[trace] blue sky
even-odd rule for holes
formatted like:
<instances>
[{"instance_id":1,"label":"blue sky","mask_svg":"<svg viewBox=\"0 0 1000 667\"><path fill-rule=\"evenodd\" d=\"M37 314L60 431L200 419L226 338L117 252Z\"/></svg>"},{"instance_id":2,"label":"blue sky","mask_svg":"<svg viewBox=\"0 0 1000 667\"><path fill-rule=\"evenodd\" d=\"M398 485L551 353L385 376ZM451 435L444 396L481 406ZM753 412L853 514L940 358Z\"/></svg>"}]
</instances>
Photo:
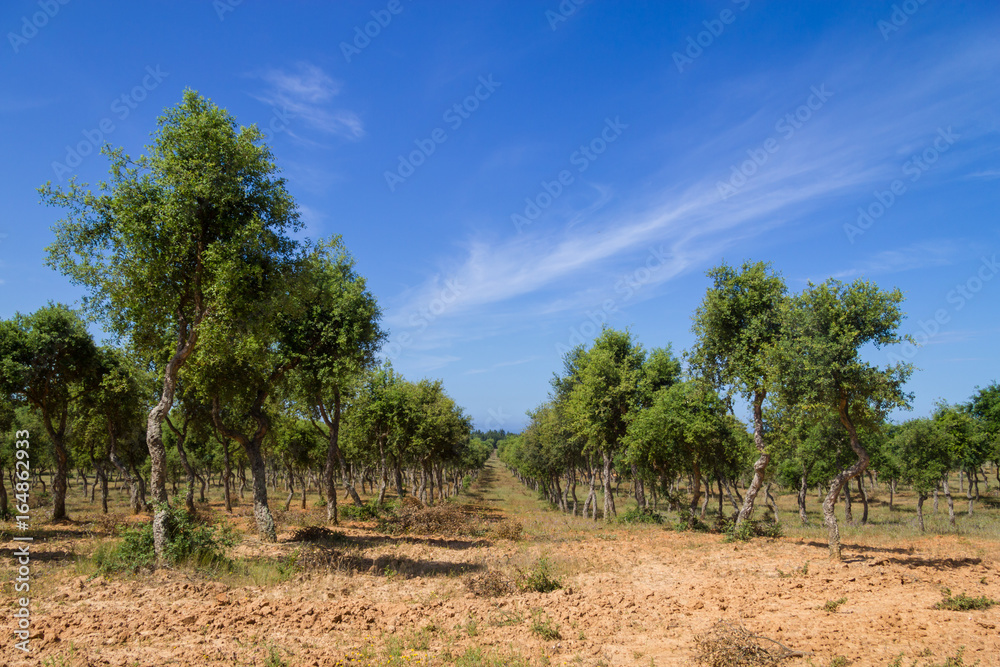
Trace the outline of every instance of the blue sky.
<instances>
[{"instance_id":1,"label":"blue sky","mask_svg":"<svg viewBox=\"0 0 1000 667\"><path fill-rule=\"evenodd\" d=\"M993 2L764 2L760 0L666 3L554 0L534 2L257 2L229 0L87 3L80 0L10 0L0 10L0 110L3 159L0 170L0 318L55 300L75 303L83 293L42 263L58 211L39 206L36 187L75 174L92 184L106 175L107 162L93 147L107 141L137 154L147 144L157 116L190 86L266 133L312 238L341 234L384 309L393 363L407 378L438 377L481 427L521 428L525 411L545 399L562 350L592 338L602 323L630 328L645 346L691 347L691 316L709 284L704 272L721 261L769 260L796 292L812 280L865 278L906 292L904 333L921 334L920 349L868 352L872 362L905 353L919 368L910 382L916 415L928 413L938 398L957 403L1000 376L996 341L1000 332L1000 189L1000 6Z\"/></svg>"}]
</instances>

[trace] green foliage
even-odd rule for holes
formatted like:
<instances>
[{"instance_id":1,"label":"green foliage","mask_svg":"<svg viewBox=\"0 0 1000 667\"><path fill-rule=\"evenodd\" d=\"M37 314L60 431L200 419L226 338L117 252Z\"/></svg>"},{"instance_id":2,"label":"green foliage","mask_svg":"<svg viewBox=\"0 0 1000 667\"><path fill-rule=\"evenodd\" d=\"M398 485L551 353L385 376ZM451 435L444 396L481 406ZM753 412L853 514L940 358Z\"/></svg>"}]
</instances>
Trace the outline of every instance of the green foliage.
<instances>
[{"instance_id":1,"label":"green foliage","mask_svg":"<svg viewBox=\"0 0 1000 667\"><path fill-rule=\"evenodd\" d=\"M617 518L618 522L625 525L648 524L662 525L664 521L663 515L648 508L634 507L624 512L620 513Z\"/></svg>"},{"instance_id":2,"label":"green foliage","mask_svg":"<svg viewBox=\"0 0 1000 667\"><path fill-rule=\"evenodd\" d=\"M536 610L532 612L532 619L530 627L531 631L542 639L549 641L561 638L560 629L558 624L542 610Z\"/></svg>"},{"instance_id":3,"label":"green foliage","mask_svg":"<svg viewBox=\"0 0 1000 667\"><path fill-rule=\"evenodd\" d=\"M551 566L547 558L543 556L538 559L534 566L530 570L518 572L518 578L517 585L522 591L531 592L548 593L558 589L562 588L561 581L552 575L551 570Z\"/></svg>"},{"instance_id":4,"label":"green foliage","mask_svg":"<svg viewBox=\"0 0 1000 667\"><path fill-rule=\"evenodd\" d=\"M185 564L213 569L231 569L233 564L225 554L225 550L235 544L235 536L225 527L221 529L200 523L184 510L174 507L167 509L167 533L170 538L164 554L166 562L177 565ZM126 530L118 544L111 549L99 549L94 557L98 570L105 574L124 572L137 573L153 566L156 560L154 551L152 523L145 523L137 527Z\"/></svg>"},{"instance_id":5,"label":"green foliage","mask_svg":"<svg viewBox=\"0 0 1000 667\"><path fill-rule=\"evenodd\" d=\"M339 512L341 517L349 520L360 521L366 521L377 520L385 516L394 512L396 508L396 503L391 502L380 505L377 502L377 498L372 498L360 507L353 504L348 504L338 507Z\"/></svg>"},{"instance_id":6,"label":"green foliage","mask_svg":"<svg viewBox=\"0 0 1000 667\"><path fill-rule=\"evenodd\" d=\"M723 521L720 527L725 536L723 542L749 541L756 537L773 538L780 538L783 534L781 525L772 519L748 519L738 525L733 521L728 519Z\"/></svg>"},{"instance_id":7,"label":"green foliage","mask_svg":"<svg viewBox=\"0 0 1000 667\"><path fill-rule=\"evenodd\" d=\"M837 612L840 606L847 602L847 597L843 597L836 600L831 600L826 602L823 606L823 610L832 613Z\"/></svg>"},{"instance_id":8,"label":"green foliage","mask_svg":"<svg viewBox=\"0 0 1000 667\"><path fill-rule=\"evenodd\" d=\"M955 611L984 610L988 609L995 605L1000 604L1000 602L984 596L972 597L963 592L958 595L953 596L949 588L942 588L943 599L935 604L934 608L938 609Z\"/></svg>"}]
</instances>

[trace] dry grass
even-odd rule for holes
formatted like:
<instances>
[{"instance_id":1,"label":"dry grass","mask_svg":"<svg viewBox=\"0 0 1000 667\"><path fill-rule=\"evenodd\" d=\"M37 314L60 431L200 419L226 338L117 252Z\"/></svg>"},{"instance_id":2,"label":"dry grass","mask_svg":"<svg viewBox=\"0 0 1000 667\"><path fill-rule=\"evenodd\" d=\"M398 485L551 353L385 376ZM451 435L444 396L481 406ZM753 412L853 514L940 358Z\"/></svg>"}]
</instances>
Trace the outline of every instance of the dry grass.
<instances>
[{"instance_id":1,"label":"dry grass","mask_svg":"<svg viewBox=\"0 0 1000 667\"><path fill-rule=\"evenodd\" d=\"M466 586L470 592L480 597L500 597L516 593L518 589L513 579L497 570L489 570L485 572L471 577L466 582Z\"/></svg>"},{"instance_id":2,"label":"dry grass","mask_svg":"<svg viewBox=\"0 0 1000 667\"><path fill-rule=\"evenodd\" d=\"M783 651L773 643L769 646L763 644L758 640L763 639L749 632L746 628L723 621L719 621L706 632L695 637L695 663L707 667L774 667L780 664L781 660L789 655L788 651Z\"/></svg>"}]
</instances>

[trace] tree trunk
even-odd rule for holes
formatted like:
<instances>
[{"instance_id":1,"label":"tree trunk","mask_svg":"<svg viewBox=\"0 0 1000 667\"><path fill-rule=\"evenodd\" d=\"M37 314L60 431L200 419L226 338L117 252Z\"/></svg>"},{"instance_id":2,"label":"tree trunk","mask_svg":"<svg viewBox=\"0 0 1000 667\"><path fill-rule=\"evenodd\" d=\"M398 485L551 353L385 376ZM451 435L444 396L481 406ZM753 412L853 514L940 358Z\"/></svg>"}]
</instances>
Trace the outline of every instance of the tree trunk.
<instances>
[{"instance_id":1,"label":"tree trunk","mask_svg":"<svg viewBox=\"0 0 1000 667\"><path fill-rule=\"evenodd\" d=\"M0 518L6 519L11 516L8 494L6 490L6 485L3 478L2 471L0 471ZM16 491L16 485L11 489Z\"/></svg>"},{"instance_id":2,"label":"tree trunk","mask_svg":"<svg viewBox=\"0 0 1000 667\"><path fill-rule=\"evenodd\" d=\"M610 522L616 515L615 506L611 482L612 458L608 452L603 452L603 464L604 508L604 522Z\"/></svg>"},{"instance_id":3,"label":"tree trunk","mask_svg":"<svg viewBox=\"0 0 1000 667\"><path fill-rule=\"evenodd\" d=\"M767 466L770 460L770 456L766 451L763 436L762 404L766 396L766 391L757 389L754 393L753 410L753 422L754 428L753 439L760 456L754 464L754 474L743 501L743 506L737 517L736 524L739 525L752 515L756 497L762 485Z\"/></svg>"},{"instance_id":4,"label":"tree trunk","mask_svg":"<svg viewBox=\"0 0 1000 667\"><path fill-rule=\"evenodd\" d=\"M842 556L839 529L835 515L835 505L840 492L848 481L865 470L870 459L869 454L860 443L855 427L848 414L846 397L842 397L838 408L840 420L848 431L850 446L859 459L851 466L838 474L831 483L830 490L823 502L824 521L828 529L830 556L836 560L841 560Z\"/></svg>"},{"instance_id":5,"label":"tree trunk","mask_svg":"<svg viewBox=\"0 0 1000 667\"><path fill-rule=\"evenodd\" d=\"M700 465L695 460L692 465L692 475L693 479L691 485L691 497L689 509L691 516L695 516L700 504L702 490Z\"/></svg>"},{"instance_id":6,"label":"tree trunk","mask_svg":"<svg viewBox=\"0 0 1000 667\"><path fill-rule=\"evenodd\" d=\"M65 410L60 416L59 429L52 426L51 416L47 413L43 414L43 420L46 431L52 443L56 461L56 468L52 482L52 490L53 508L52 521L67 520L66 507L66 497L68 482L68 467L69 456L63 440L67 421L67 414Z\"/></svg>"},{"instance_id":7,"label":"tree trunk","mask_svg":"<svg viewBox=\"0 0 1000 667\"><path fill-rule=\"evenodd\" d=\"M949 524L954 527L956 524L953 499L950 492L948 478L947 480L947 473L943 479L943 490L945 494L949 512Z\"/></svg>"},{"instance_id":8,"label":"tree trunk","mask_svg":"<svg viewBox=\"0 0 1000 667\"><path fill-rule=\"evenodd\" d=\"M808 525L808 517L806 509L806 503L808 488L808 470L804 470L800 479L800 485L797 498L799 514L802 525Z\"/></svg>"},{"instance_id":9,"label":"tree trunk","mask_svg":"<svg viewBox=\"0 0 1000 667\"><path fill-rule=\"evenodd\" d=\"M861 521L861 525L867 525L869 510L869 503L867 494L863 484L863 475L859 475L856 479L857 479L859 493L861 497L863 506L863 512Z\"/></svg>"},{"instance_id":10,"label":"tree trunk","mask_svg":"<svg viewBox=\"0 0 1000 667\"><path fill-rule=\"evenodd\" d=\"M771 509L773 513L775 522L780 522L780 520L777 505L775 500L771 493L771 483L768 483L765 489L765 499L767 504Z\"/></svg>"},{"instance_id":11,"label":"tree trunk","mask_svg":"<svg viewBox=\"0 0 1000 667\"><path fill-rule=\"evenodd\" d=\"M852 509L852 499L850 493L850 480L847 481L844 486L845 516L845 521L850 525L854 525L854 521Z\"/></svg>"},{"instance_id":12,"label":"tree trunk","mask_svg":"<svg viewBox=\"0 0 1000 667\"><path fill-rule=\"evenodd\" d=\"M258 532L262 540L266 542L276 542L276 530L273 518L268 506L268 494L265 461L261 452L261 442L253 440L247 440L243 445L250 463L252 476L254 510L254 515Z\"/></svg>"},{"instance_id":13,"label":"tree trunk","mask_svg":"<svg viewBox=\"0 0 1000 667\"><path fill-rule=\"evenodd\" d=\"M295 495L294 482L294 474L290 465L286 465L287 481L287 487L288 493L283 511L289 511L291 502Z\"/></svg>"},{"instance_id":14,"label":"tree trunk","mask_svg":"<svg viewBox=\"0 0 1000 667\"><path fill-rule=\"evenodd\" d=\"M894 497L896 482L895 480L890 480L889 487L890 496L889 499L889 510L891 513L894 509Z\"/></svg>"},{"instance_id":15,"label":"tree trunk","mask_svg":"<svg viewBox=\"0 0 1000 667\"><path fill-rule=\"evenodd\" d=\"M220 437L219 441L222 447L224 456L224 498L226 511L232 513L231 483L232 481L232 475L231 460L228 445L228 439Z\"/></svg>"},{"instance_id":16,"label":"tree trunk","mask_svg":"<svg viewBox=\"0 0 1000 667\"><path fill-rule=\"evenodd\" d=\"M394 480L397 494L397 498L401 500L404 496L402 472L399 461L397 457L394 463Z\"/></svg>"},{"instance_id":17,"label":"tree trunk","mask_svg":"<svg viewBox=\"0 0 1000 667\"><path fill-rule=\"evenodd\" d=\"M974 501L973 492L973 484L970 477L966 492L967 496L968 506L968 516L972 516L973 512L973 505Z\"/></svg>"},{"instance_id":18,"label":"tree trunk","mask_svg":"<svg viewBox=\"0 0 1000 667\"><path fill-rule=\"evenodd\" d=\"M154 549L158 563L162 562L168 537L166 524L168 499L166 487L166 451L163 440L162 424L173 404L176 390L178 371L193 351L198 335L198 326L203 314L199 314L194 323L189 326L183 319L179 324L178 340L174 354L165 367L162 391L159 401L150 411L147 418L146 433L146 442L151 462L151 484L155 510L153 524Z\"/></svg>"},{"instance_id":19,"label":"tree trunk","mask_svg":"<svg viewBox=\"0 0 1000 667\"><path fill-rule=\"evenodd\" d=\"M917 510L918 524L921 532L925 531L923 510L923 506L924 502L927 498L927 494L920 492L918 496L917 506Z\"/></svg>"},{"instance_id":20,"label":"tree trunk","mask_svg":"<svg viewBox=\"0 0 1000 667\"><path fill-rule=\"evenodd\" d=\"M384 448L384 438L379 437L378 441L381 465L380 476L380 485L376 505L380 507L383 504L388 486L388 469L385 451Z\"/></svg>"},{"instance_id":21,"label":"tree trunk","mask_svg":"<svg viewBox=\"0 0 1000 667\"><path fill-rule=\"evenodd\" d=\"M185 448L184 447L186 439L188 424L186 419L182 430L174 426L168 415L163 419L173 431L176 437L176 447L179 458L186 474L187 486L185 498L185 505L187 512L193 515L195 513L194 498L194 488L195 478L194 471L188 460Z\"/></svg>"}]
</instances>

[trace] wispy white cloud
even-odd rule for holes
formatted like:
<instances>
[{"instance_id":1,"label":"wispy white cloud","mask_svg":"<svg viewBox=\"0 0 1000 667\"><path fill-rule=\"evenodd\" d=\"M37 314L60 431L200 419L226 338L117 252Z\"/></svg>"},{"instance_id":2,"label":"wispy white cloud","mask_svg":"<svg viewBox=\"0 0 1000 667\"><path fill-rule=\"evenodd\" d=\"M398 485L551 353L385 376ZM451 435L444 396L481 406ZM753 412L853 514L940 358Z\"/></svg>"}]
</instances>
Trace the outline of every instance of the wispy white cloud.
<instances>
[{"instance_id":1,"label":"wispy white cloud","mask_svg":"<svg viewBox=\"0 0 1000 667\"><path fill-rule=\"evenodd\" d=\"M952 264L960 251L958 244L951 240L942 239L917 243L904 248L879 252L855 267L833 273L832 277L839 279L850 279L934 267L946 266Z\"/></svg>"},{"instance_id":2,"label":"wispy white cloud","mask_svg":"<svg viewBox=\"0 0 1000 667\"><path fill-rule=\"evenodd\" d=\"M334 80L321 69L313 64L303 62L290 69L269 68L256 75L268 85L263 92L253 95L257 99L275 108L275 114L290 116L286 129L294 136L298 136L294 130L295 123L301 123L325 133L352 139L362 138L365 133L361 119L357 114L349 110L334 108L332 103L341 91L340 83Z\"/></svg>"}]
</instances>

